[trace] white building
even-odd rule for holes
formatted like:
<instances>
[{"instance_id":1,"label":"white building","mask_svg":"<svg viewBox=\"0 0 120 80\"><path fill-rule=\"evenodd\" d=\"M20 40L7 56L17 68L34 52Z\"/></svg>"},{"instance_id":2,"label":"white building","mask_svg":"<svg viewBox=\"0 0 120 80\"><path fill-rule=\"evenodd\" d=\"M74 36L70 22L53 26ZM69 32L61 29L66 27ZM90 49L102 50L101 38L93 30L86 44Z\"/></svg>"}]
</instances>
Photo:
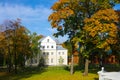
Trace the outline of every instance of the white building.
<instances>
[{"instance_id":1,"label":"white building","mask_svg":"<svg viewBox=\"0 0 120 80\"><path fill-rule=\"evenodd\" d=\"M41 44L40 51L41 49L41 54L39 54L31 60L26 61L26 65L38 65L39 64L39 60L41 56L44 58L46 66L47 65L55 65L53 66L57 65L55 66L60 65L67 65L68 63L68 53L67 55L68 50L64 48L60 45L58 45L56 41L51 38L52 37L47 36L47 37L41 39L40 42L41 43L40 46Z\"/></svg>"},{"instance_id":2,"label":"white building","mask_svg":"<svg viewBox=\"0 0 120 80\"><path fill-rule=\"evenodd\" d=\"M46 37L39 41L41 41L41 46L42 56L44 57L46 65L67 65L68 60L67 55L67 51L68 53L67 49L64 49L61 45L57 45L56 41L54 41L51 37L47 36L49 37Z\"/></svg>"}]
</instances>

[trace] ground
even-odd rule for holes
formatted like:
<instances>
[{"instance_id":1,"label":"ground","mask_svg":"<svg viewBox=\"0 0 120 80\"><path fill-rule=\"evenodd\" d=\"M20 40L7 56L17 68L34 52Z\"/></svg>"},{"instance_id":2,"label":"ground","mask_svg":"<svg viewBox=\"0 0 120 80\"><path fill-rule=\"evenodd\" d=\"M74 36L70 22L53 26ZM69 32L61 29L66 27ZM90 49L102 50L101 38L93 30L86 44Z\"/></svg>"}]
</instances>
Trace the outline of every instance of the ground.
<instances>
[{"instance_id":1,"label":"ground","mask_svg":"<svg viewBox=\"0 0 120 80\"><path fill-rule=\"evenodd\" d=\"M90 70L90 72L88 76L83 76L82 74L82 70L80 70L74 71L76 72L72 75L71 76L69 70L64 69L66 68L60 67L48 67L44 69L36 68L27 68L27 69L23 71L19 71L19 72L20 73L16 74L11 73L13 74L9 74L5 72L2 72L1 70L0 75L0 80L98 80L98 75L96 71L97 70Z\"/></svg>"}]
</instances>

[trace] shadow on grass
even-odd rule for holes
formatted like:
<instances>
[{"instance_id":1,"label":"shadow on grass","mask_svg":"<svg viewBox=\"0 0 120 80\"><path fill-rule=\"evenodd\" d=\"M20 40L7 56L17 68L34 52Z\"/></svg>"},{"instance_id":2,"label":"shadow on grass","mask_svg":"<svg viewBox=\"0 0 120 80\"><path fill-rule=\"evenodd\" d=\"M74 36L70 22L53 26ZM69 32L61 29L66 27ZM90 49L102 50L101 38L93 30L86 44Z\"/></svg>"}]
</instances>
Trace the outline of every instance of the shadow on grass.
<instances>
[{"instance_id":1,"label":"shadow on grass","mask_svg":"<svg viewBox=\"0 0 120 80\"><path fill-rule=\"evenodd\" d=\"M0 71L0 80L19 80L24 78L28 78L35 74L40 74L46 71L46 69L45 68L35 67L29 67L22 69L18 70L18 73L16 74L12 72L10 73L4 71Z\"/></svg>"}]
</instances>

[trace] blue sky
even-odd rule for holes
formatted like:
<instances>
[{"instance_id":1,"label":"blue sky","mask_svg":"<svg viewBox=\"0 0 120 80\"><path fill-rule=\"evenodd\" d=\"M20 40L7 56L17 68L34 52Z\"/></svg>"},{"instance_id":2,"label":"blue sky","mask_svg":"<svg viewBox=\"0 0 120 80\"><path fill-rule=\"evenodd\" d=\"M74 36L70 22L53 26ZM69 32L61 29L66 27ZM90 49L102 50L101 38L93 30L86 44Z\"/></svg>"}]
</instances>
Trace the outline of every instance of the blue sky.
<instances>
[{"instance_id":1,"label":"blue sky","mask_svg":"<svg viewBox=\"0 0 120 80\"><path fill-rule=\"evenodd\" d=\"M50 26L50 22L48 22L48 16L51 14L52 10L50 9L51 7L57 0L0 0L0 24L1 24L6 20L17 20L15 19L20 18L22 23L22 25L23 25L32 32L37 32L37 34L40 34L46 36L52 36L54 32L55 34L56 30L57 29L52 29L51 24ZM59 37L60 42L62 42L66 40L68 38L64 37ZM60 40L61 39L63 40Z\"/></svg>"},{"instance_id":2,"label":"blue sky","mask_svg":"<svg viewBox=\"0 0 120 80\"><path fill-rule=\"evenodd\" d=\"M50 7L58 0L0 0L0 24L2 24L5 20L9 19L7 20L17 20L15 19L19 18L23 21L21 21L24 26L32 32L38 32L36 33L41 34L45 36L52 36L53 33L57 31L56 30L51 28L50 23L48 21L48 16L51 14L52 10L51 12ZM65 41L66 39L66 37L63 38L59 37L62 40L60 41ZM120 9L120 5L117 5L118 6L114 8L119 9Z\"/></svg>"},{"instance_id":3,"label":"blue sky","mask_svg":"<svg viewBox=\"0 0 120 80\"><path fill-rule=\"evenodd\" d=\"M55 31L51 28L49 21L48 23L48 16L49 16L51 12L50 8L56 0L0 0L0 23L4 23L2 22L7 19L14 20L18 18L19 18L23 21L21 21L24 26L28 28L31 32L37 32L38 34L42 34L47 36L48 35L53 35L51 34Z\"/></svg>"}]
</instances>

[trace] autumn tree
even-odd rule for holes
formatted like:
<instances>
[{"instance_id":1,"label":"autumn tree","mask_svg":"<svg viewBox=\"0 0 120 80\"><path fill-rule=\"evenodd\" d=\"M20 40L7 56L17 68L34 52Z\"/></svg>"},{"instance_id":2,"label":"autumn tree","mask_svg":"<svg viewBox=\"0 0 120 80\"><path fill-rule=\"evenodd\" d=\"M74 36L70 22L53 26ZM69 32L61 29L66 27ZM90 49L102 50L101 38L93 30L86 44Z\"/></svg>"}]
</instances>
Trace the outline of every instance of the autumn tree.
<instances>
[{"instance_id":1,"label":"autumn tree","mask_svg":"<svg viewBox=\"0 0 120 80\"><path fill-rule=\"evenodd\" d=\"M5 47L5 37L4 37L4 32L0 32L0 54L1 54L1 58L3 62L0 62L3 63L1 65L3 65L5 63L5 58L3 57L4 56L4 47ZM3 55L3 56L2 56Z\"/></svg>"},{"instance_id":2,"label":"autumn tree","mask_svg":"<svg viewBox=\"0 0 120 80\"><path fill-rule=\"evenodd\" d=\"M117 32L118 30L117 35L118 33L117 39L117 43L111 46L112 51L115 56L116 54L116 59L120 64L120 10L116 10L117 15L118 13L119 22L117 24L118 28L117 26Z\"/></svg>"},{"instance_id":3,"label":"autumn tree","mask_svg":"<svg viewBox=\"0 0 120 80\"><path fill-rule=\"evenodd\" d=\"M91 18L87 18L83 21L85 21L85 25L84 29L87 35L87 39L91 39L91 41L95 46L96 49L99 49L101 57L102 58L105 53L106 53L110 50L112 50L112 46L115 45L116 45L116 42L117 44L119 40L118 39L118 35L119 37L118 33L119 27L118 28L117 23L119 23L118 17L119 18L116 12L112 9L106 9L104 10L100 10L93 15L92 14ZM102 66L102 61L101 64Z\"/></svg>"},{"instance_id":4,"label":"autumn tree","mask_svg":"<svg viewBox=\"0 0 120 80\"><path fill-rule=\"evenodd\" d=\"M29 31L23 26L19 27L21 28L16 29L16 34L17 35L13 36L13 42L15 39L16 43L13 44L17 45L13 47L16 47L16 53L17 59L16 57L17 61L16 59L17 63L16 65L20 66L20 67L24 68L26 59L27 59L33 54L31 53L30 40Z\"/></svg>"},{"instance_id":5,"label":"autumn tree","mask_svg":"<svg viewBox=\"0 0 120 80\"><path fill-rule=\"evenodd\" d=\"M98 48L102 48L107 51L108 50L110 49L110 45L115 44L117 41L117 35L118 29L116 28L119 28L115 25L118 23L118 17L116 13L113 9L108 9L104 10L101 10L96 13L90 18L85 19L85 25L84 29L88 34L89 32L89 36L94 39L92 40L96 45ZM107 12L109 13L106 13Z\"/></svg>"},{"instance_id":6,"label":"autumn tree","mask_svg":"<svg viewBox=\"0 0 120 80\"><path fill-rule=\"evenodd\" d=\"M0 48L4 51L3 52L5 58L7 62L9 72L11 71L13 64L14 66L15 73L17 73L17 69L18 65L20 66L24 66L25 62L25 57L27 57L31 54L30 49L30 39L28 35L28 31L25 27L21 25L21 23L19 19L15 20L16 21L9 20L2 25L4 27L4 31L1 33L3 33L0 40L1 40L1 43L0 44L2 44Z\"/></svg>"},{"instance_id":7,"label":"autumn tree","mask_svg":"<svg viewBox=\"0 0 120 80\"><path fill-rule=\"evenodd\" d=\"M117 1L119 0L111 0L113 1L107 0L98 0L100 1L96 0L60 0L56 2L51 8L53 11L53 12L49 17L49 21L50 21L53 28L57 28L57 30L58 32L54 34L55 36L62 35L60 36L69 35L70 41L73 47L74 45L74 41L73 43L72 40L76 35L77 33L82 31L83 30L82 27L84 27L84 20L85 18L89 18L96 12L101 9L105 9L110 8L115 5L113 4ZM72 59L71 66L71 74L73 74L73 61ZM72 53L72 57L73 55L73 51ZM73 50L74 50L74 46L73 49L72 52Z\"/></svg>"}]
</instances>

